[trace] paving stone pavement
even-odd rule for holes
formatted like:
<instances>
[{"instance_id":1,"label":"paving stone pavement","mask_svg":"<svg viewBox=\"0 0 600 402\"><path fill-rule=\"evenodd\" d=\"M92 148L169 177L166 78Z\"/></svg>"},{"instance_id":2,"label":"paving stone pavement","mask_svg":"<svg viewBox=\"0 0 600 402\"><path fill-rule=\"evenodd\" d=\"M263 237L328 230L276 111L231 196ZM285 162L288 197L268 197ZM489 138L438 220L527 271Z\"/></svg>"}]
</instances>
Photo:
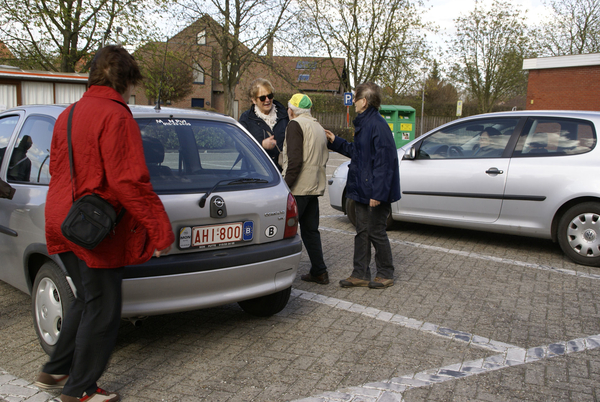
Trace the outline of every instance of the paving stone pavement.
<instances>
[{"instance_id":1,"label":"paving stone pavement","mask_svg":"<svg viewBox=\"0 0 600 402\"><path fill-rule=\"evenodd\" d=\"M396 269L395 286L382 290L340 288L336 283L350 274L353 249L353 229L345 216L330 207L327 194L321 199L321 235L332 284L325 286L295 280L291 301L283 312L268 319L251 317L235 305L148 318L140 328L123 321L115 351L100 386L120 392L126 401L443 401L600 401L600 315L599 311L600 269L575 265L563 256L558 247L548 241L411 224L398 224L389 233ZM58 395L42 392L30 384L47 357L38 344L32 325L29 296L0 282L0 401L46 401ZM345 158L332 154L328 174ZM307 272L310 265L304 253L298 274Z\"/></svg>"}]
</instances>

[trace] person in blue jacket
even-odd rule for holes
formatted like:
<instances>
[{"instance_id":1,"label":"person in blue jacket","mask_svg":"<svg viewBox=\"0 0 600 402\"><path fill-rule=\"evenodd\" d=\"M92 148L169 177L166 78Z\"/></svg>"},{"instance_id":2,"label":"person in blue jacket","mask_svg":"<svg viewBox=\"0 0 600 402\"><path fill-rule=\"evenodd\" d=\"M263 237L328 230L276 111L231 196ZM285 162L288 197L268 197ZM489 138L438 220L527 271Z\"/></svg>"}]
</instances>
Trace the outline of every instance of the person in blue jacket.
<instances>
[{"instance_id":1,"label":"person in blue jacket","mask_svg":"<svg viewBox=\"0 0 600 402\"><path fill-rule=\"evenodd\" d=\"M258 78L251 82L248 93L253 105L240 116L239 123L243 125L256 139L263 147L281 172L282 167L279 161L279 156L281 152L285 138L285 132L289 119L287 112L287 107L274 99L274 90L272 84L267 80L262 78Z\"/></svg>"},{"instance_id":2,"label":"person in blue jacket","mask_svg":"<svg viewBox=\"0 0 600 402\"><path fill-rule=\"evenodd\" d=\"M400 199L400 187L398 157L393 135L386 121L379 113L381 102L381 88L370 81L356 86L354 104L357 115L353 122L355 129L354 142L351 143L326 130L329 142L328 148L351 158L347 177L346 196L355 201L356 229L353 266L351 277L340 281L341 287L356 287L385 288L394 285L394 268L390 243L386 231L386 220L391 211L391 203ZM371 243L375 247L376 278L372 281L369 267L371 256Z\"/></svg>"}]
</instances>

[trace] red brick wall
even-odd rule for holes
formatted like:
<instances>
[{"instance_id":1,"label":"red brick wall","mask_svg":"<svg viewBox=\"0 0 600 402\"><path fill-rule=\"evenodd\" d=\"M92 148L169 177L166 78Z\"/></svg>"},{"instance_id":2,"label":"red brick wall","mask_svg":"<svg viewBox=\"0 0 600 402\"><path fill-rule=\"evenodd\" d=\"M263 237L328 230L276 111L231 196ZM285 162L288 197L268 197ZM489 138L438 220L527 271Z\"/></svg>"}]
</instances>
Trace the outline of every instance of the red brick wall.
<instances>
[{"instance_id":1,"label":"red brick wall","mask_svg":"<svg viewBox=\"0 0 600 402\"><path fill-rule=\"evenodd\" d=\"M550 69L530 70L529 74L526 106L527 110L585 110L600 111L600 66L590 66L586 67L556 68Z\"/></svg>"}]
</instances>

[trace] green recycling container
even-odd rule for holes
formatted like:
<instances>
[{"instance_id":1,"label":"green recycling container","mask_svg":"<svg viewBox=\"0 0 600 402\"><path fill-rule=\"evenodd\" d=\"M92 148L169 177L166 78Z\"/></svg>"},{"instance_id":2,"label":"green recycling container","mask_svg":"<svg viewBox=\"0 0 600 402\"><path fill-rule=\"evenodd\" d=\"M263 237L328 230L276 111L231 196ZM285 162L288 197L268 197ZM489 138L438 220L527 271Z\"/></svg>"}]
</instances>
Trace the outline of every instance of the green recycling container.
<instances>
[{"instance_id":1,"label":"green recycling container","mask_svg":"<svg viewBox=\"0 0 600 402\"><path fill-rule=\"evenodd\" d=\"M381 105L379 112L384 118L388 124L393 134L396 148L399 148L406 144L415 138L415 129L416 113L415 109L409 106L395 105Z\"/></svg>"}]
</instances>

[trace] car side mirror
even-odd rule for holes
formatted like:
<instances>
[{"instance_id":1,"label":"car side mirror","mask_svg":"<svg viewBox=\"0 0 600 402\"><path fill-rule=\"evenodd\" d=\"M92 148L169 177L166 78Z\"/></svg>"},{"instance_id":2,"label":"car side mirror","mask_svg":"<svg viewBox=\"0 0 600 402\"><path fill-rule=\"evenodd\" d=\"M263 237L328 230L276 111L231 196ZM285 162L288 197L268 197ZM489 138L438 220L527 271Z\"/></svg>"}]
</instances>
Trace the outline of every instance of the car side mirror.
<instances>
[{"instance_id":1,"label":"car side mirror","mask_svg":"<svg viewBox=\"0 0 600 402\"><path fill-rule=\"evenodd\" d=\"M416 157L417 151L415 146L411 146L411 148L404 154L402 159L407 160L412 160L416 159Z\"/></svg>"}]
</instances>

